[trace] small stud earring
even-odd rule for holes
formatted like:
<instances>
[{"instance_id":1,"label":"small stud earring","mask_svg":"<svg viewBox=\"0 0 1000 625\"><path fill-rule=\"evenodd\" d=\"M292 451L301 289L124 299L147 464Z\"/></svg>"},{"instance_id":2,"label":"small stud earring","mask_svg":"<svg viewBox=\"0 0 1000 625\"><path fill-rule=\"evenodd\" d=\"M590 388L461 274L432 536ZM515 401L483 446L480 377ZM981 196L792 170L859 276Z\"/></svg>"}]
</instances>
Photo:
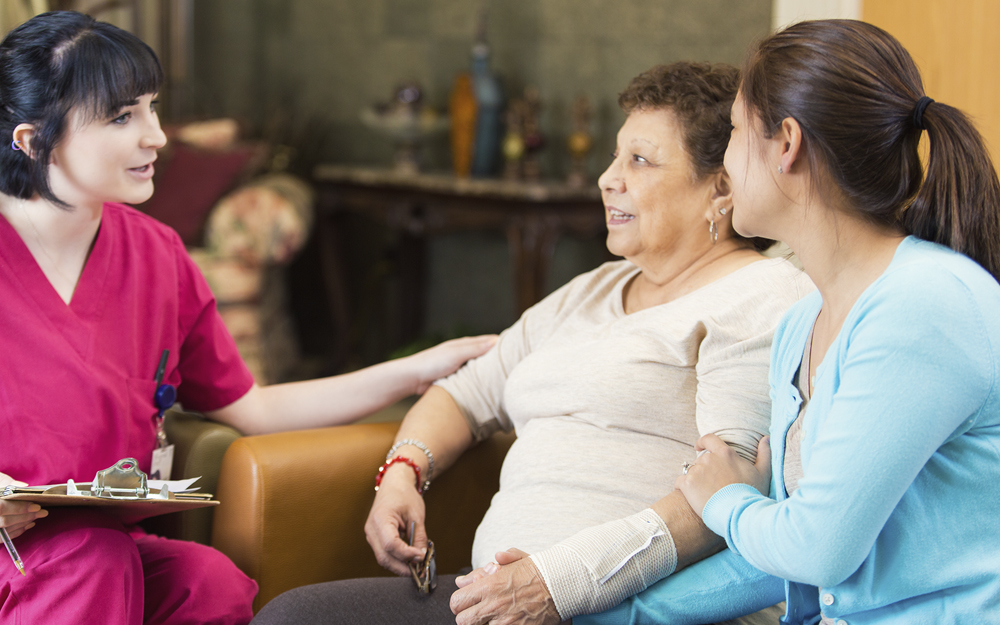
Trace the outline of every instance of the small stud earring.
<instances>
[{"instance_id":1,"label":"small stud earring","mask_svg":"<svg viewBox=\"0 0 1000 625\"><path fill-rule=\"evenodd\" d=\"M719 210L720 214L723 215L727 214L728 210L728 209L724 207Z\"/></svg>"},{"instance_id":2,"label":"small stud earring","mask_svg":"<svg viewBox=\"0 0 1000 625\"><path fill-rule=\"evenodd\" d=\"M779 174L783 174L784 173L783 169L781 165L779 165L777 170Z\"/></svg>"},{"instance_id":3,"label":"small stud earring","mask_svg":"<svg viewBox=\"0 0 1000 625\"><path fill-rule=\"evenodd\" d=\"M13 140L11 144L11 148L14 150L21 150L21 148L20 144L17 140Z\"/></svg>"}]
</instances>

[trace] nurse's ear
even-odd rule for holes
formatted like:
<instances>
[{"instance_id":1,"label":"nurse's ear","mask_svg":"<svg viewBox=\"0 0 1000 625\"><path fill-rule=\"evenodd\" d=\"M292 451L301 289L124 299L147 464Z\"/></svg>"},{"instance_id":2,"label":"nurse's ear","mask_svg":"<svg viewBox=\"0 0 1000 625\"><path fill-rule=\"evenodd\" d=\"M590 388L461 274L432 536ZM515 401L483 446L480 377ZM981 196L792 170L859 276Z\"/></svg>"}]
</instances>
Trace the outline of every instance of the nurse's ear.
<instances>
[{"instance_id":1,"label":"nurse's ear","mask_svg":"<svg viewBox=\"0 0 1000 625\"><path fill-rule=\"evenodd\" d=\"M33 124L23 123L16 126L12 134L12 148L23 151L27 156L31 157L31 145L35 132L35 127Z\"/></svg>"}]
</instances>

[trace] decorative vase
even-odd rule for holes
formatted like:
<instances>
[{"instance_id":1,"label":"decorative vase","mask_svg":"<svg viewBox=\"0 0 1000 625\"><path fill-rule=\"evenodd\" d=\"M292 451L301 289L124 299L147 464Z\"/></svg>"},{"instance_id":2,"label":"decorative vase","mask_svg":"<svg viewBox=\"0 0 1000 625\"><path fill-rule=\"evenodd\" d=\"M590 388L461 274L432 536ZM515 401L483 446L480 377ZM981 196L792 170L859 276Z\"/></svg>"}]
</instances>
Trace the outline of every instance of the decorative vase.
<instances>
[{"instance_id":1,"label":"decorative vase","mask_svg":"<svg viewBox=\"0 0 1000 625\"><path fill-rule=\"evenodd\" d=\"M451 133L451 149L454 173L457 177L464 178L469 177L472 167L473 149L476 129L477 105L471 77L468 73L461 73L456 77L449 101Z\"/></svg>"},{"instance_id":2,"label":"decorative vase","mask_svg":"<svg viewBox=\"0 0 1000 625\"><path fill-rule=\"evenodd\" d=\"M489 67L490 49L483 39L473 46L472 79L477 109L471 174L476 177L485 177L493 175L497 169L499 158L501 138L501 117L503 105L503 98L499 82Z\"/></svg>"},{"instance_id":3,"label":"decorative vase","mask_svg":"<svg viewBox=\"0 0 1000 625\"><path fill-rule=\"evenodd\" d=\"M392 100L388 103L366 108L361 112L361 121L368 127L384 135L392 141L394 148L394 171L401 174L414 175L419 172L419 152L422 145L428 138L446 129L449 122L430 108L422 105L422 89L414 82L408 82L397 88Z\"/></svg>"}]
</instances>

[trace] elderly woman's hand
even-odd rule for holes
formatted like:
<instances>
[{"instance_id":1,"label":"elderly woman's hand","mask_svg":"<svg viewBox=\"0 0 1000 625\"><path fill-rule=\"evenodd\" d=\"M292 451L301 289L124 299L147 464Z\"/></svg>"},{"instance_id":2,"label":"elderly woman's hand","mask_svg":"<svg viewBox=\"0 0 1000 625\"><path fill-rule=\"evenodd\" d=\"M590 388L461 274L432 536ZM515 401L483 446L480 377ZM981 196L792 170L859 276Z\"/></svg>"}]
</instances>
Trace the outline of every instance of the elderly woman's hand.
<instances>
[{"instance_id":1,"label":"elderly woman's hand","mask_svg":"<svg viewBox=\"0 0 1000 625\"><path fill-rule=\"evenodd\" d=\"M42 518L48 515L48 510L42 510L39 504L21 501L0 501L0 527L5 528L11 538L16 538L35 525L35 519ZM6 474L0 473L0 490L9 485L26 486L26 483L14 480Z\"/></svg>"},{"instance_id":2,"label":"elderly woman's hand","mask_svg":"<svg viewBox=\"0 0 1000 625\"><path fill-rule=\"evenodd\" d=\"M396 575L406 576L410 574L408 563L422 558L427 546L427 538L424 524L425 512L423 499L414 487L413 477L408 468L386 471L365 524L366 539L372 548L379 564ZM401 538L401 534L405 534L410 522L415 523L413 546L409 545Z\"/></svg>"},{"instance_id":3,"label":"elderly woman's hand","mask_svg":"<svg viewBox=\"0 0 1000 625\"><path fill-rule=\"evenodd\" d=\"M699 439L696 445L696 450L702 452L695 463L688 468L687 472L676 480L675 487L681 491L694 511L700 516L709 499L717 492L729 484L738 483L749 484L766 496L769 491L771 474L769 437L764 437L759 441L756 463L751 464L742 458L720 438L712 434L707 434Z\"/></svg>"},{"instance_id":4,"label":"elderly woman's hand","mask_svg":"<svg viewBox=\"0 0 1000 625\"><path fill-rule=\"evenodd\" d=\"M412 367L416 386L414 390L414 394L423 394L434 381L447 376L454 372L470 359L480 356L490 349L496 343L497 335L481 335L450 340L407 357L407 361Z\"/></svg>"},{"instance_id":5,"label":"elderly woman's hand","mask_svg":"<svg viewBox=\"0 0 1000 625\"><path fill-rule=\"evenodd\" d=\"M465 575L458 576L455 580L457 587L461 589L489 575L492 575L500 570L500 565L496 562L491 562L482 567L478 568ZM520 550L511 550L515 552ZM515 558L513 561L521 558ZM501 553L508 553L506 552L498 552Z\"/></svg>"},{"instance_id":6,"label":"elderly woman's hand","mask_svg":"<svg viewBox=\"0 0 1000 625\"><path fill-rule=\"evenodd\" d=\"M526 553L517 549L510 549L496 554L497 565L492 563L456 580L459 589L451 597L450 604L458 625L504 625L508 624L555 625L561 621L550 594L538 570Z\"/></svg>"}]
</instances>

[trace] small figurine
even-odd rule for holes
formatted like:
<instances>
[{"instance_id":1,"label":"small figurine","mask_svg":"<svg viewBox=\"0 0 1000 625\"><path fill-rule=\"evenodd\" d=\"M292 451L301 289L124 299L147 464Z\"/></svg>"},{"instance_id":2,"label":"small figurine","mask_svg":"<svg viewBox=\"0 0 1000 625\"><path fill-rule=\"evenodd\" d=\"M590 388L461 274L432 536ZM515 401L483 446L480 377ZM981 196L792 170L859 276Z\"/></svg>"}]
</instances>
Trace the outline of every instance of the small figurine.
<instances>
[{"instance_id":1,"label":"small figurine","mask_svg":"<svg viewBox=\"0 0 1000 625\"><path fill-rule=\"evenodd\" d=\"M567 183L570 187L577 188L585 187L588 183L587 179L586 162L587 156L593 145L592 137L589 130L592 108L587 96L581 94L575 99L572 110L573 131L567 139L567 145L571 158L570 170L567 179Z\"/></svg>"},{"instance_id":2,"label":"small figurine","mask_svg":"<svg viewBox=\"0 0 1000 625\"><path fill-rule=\"evenodd\" d=\"M544 146L544 139L540 129L540 121L541 101L539 89L533 86L528 86L525 90L523 104L522 131L525 153L523 165L523 174L525 179L535 181L541 178L541 171L538 154Z\"/></svg>"},{"instance_id":3,"label":"small figurine","mask_svg":"<svg viewBox=\"0 0 1000 625\"><path fill-rule=\"evenodd\" d=\"M519 99L512 99L505 114L506 122L506 132L502 145L502 150L505 161L504 178L511 180L521 179L521 166L525 153L525 142L523 136L523 101Z\"/></svg>"}]
</instances>

